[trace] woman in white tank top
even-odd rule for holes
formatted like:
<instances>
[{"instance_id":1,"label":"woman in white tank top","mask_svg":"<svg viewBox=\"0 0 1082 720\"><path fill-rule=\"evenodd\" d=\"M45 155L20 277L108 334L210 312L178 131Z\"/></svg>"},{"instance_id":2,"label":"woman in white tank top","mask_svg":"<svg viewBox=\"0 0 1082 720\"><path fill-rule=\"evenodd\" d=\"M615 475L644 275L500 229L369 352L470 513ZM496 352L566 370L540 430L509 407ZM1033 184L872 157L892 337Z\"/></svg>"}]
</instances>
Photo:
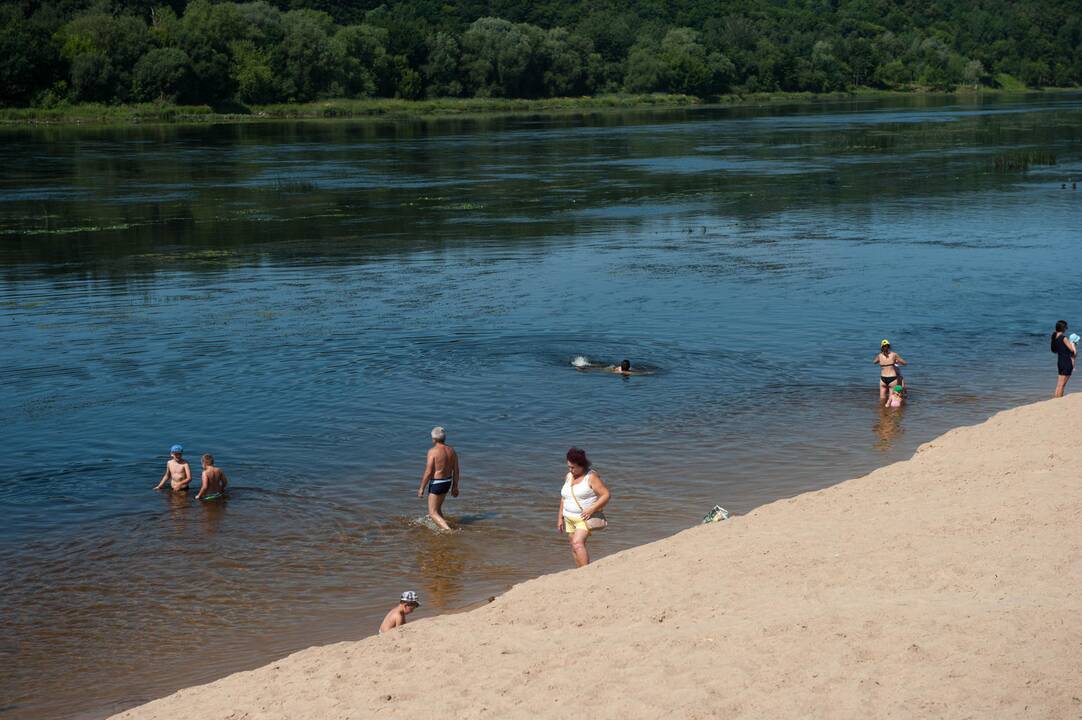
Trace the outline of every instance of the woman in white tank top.
<instances>
[{"instance_id":1,"label":"woman in white tank top","mask_svg":"<svg viewBox=\"0 0 1082 720\"><path fill-rule=\"evenodd\" d=\"M568 470L561 493L561 501L557 521L557 530L567 533L576 567L581 567L589 563L589 556L586 547L586 541L591 533L586 522L609 502L610 493L598 474L590 468L590 463L584 451L577 448L571 448L567 454L567 464Z\"/></svg>"}]
</instances>

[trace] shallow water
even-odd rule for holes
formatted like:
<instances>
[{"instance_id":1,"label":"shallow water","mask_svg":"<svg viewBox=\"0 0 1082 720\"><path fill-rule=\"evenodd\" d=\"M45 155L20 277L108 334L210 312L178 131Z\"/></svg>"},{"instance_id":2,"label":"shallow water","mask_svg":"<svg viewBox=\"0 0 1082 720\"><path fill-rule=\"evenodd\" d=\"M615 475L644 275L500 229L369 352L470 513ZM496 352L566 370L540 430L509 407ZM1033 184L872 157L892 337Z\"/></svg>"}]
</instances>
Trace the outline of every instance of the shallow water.
<instances>
[{"instance_id":1,"label":"shallow water","mask_svg":"<svg viewBox=\"0 0 1082 720\"><path fill-rule=\"evenodd\" d=\"M368 636L402 589L416 588L426 601L417 619L476 602L521 580L571 564L566 542L553 528L564 453L571 444L585 447L614 492L610 529L590 542L596 556L661 537L694 523L716 502L737 513L898 460L949 427L980 421L996 410L1046 397L1056 378L1046 335L1058 317L1078 318L1079 192L1059 185L1082 172L1082 101L1061 95L946 104L920 99L732 110L705 109L551 118L88 129L5 129L0 137L0 473L0 554L0 711L5 718L94 717L318 643ZM427 528L416 491L431 426L444 425L462 457L463 494L448 504L461 529L448 535ZM185 443L190 460L212 451L233 481L232 498L220 507L152 491L174 442ZM879 409L872 358L884 336L907 358L911 404L898 414ZM627 378L572 367L578 356L605 364L626 358L657 373ZM1009 153L1053 154L1057 163L1001 172L995 160Z\"/></svg>"}]
</instances>

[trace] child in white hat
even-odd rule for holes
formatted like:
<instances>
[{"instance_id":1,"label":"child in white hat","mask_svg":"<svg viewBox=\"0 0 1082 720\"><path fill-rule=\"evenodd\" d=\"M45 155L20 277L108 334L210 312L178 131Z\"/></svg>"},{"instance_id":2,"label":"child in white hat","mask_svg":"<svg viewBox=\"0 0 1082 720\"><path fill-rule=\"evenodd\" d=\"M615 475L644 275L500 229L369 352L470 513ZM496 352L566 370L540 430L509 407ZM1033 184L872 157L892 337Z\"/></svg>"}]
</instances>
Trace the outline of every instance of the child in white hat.
<instances>
[{"instance_id":1,"label":"child in white hat","mask_svg":"<svg viewBox=\"0 0 1082 720\"><path fill-rule=\"evenodd\" d=\"M398 604L387 613L379 629L379 636L402 625L407 623L405 616L409 614L420 605L418 594L414 591L410 590L402 593Z\"/></svg>"}]
</instances>

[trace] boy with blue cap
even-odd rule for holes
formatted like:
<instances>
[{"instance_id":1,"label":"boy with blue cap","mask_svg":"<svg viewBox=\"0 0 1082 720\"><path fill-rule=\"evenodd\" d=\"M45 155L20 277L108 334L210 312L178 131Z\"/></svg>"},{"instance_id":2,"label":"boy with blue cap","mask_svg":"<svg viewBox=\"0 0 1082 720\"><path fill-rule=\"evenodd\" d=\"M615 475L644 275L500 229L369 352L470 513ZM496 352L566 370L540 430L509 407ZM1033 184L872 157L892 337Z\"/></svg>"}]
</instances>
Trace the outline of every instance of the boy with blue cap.
<instances>
[{"instance_id":1,"label":"boy with blue cap","mask_svg":"<svg viewBox=\"0 0 1082 720\"><path fill-rule=\"evenodd\" d=\"M171 447L171 459L167 462L167 466L162 478L154 490L160 490L169 480L173 491L186 492L191 481L192 477L189 463L182 457L183 447L178 444Z\"/></svg>"}]
</instances>

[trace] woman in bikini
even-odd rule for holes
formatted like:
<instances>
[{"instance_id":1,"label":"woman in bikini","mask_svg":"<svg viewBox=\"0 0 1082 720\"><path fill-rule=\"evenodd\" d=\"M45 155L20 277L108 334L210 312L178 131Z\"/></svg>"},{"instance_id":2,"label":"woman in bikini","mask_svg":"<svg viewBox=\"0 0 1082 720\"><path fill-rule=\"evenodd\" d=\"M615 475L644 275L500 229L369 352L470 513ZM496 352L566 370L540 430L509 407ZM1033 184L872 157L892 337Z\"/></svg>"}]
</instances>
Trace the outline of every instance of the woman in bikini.
<instances>
[{"instance_id":1,"label":"woman in bikini","mask_svg":"<svg viewBox=\"0 0 1082 720\"><path fill-rule=\"evenodd\" d=\"M904 380L897 366L904 366L908 363L892 350L889 340L885 339L881 343L881 349L872 362L880 366L880 382L879 389L880 401L884 401L891 387L898 383L904 385Z\"/></svg>"}]
</instances>

